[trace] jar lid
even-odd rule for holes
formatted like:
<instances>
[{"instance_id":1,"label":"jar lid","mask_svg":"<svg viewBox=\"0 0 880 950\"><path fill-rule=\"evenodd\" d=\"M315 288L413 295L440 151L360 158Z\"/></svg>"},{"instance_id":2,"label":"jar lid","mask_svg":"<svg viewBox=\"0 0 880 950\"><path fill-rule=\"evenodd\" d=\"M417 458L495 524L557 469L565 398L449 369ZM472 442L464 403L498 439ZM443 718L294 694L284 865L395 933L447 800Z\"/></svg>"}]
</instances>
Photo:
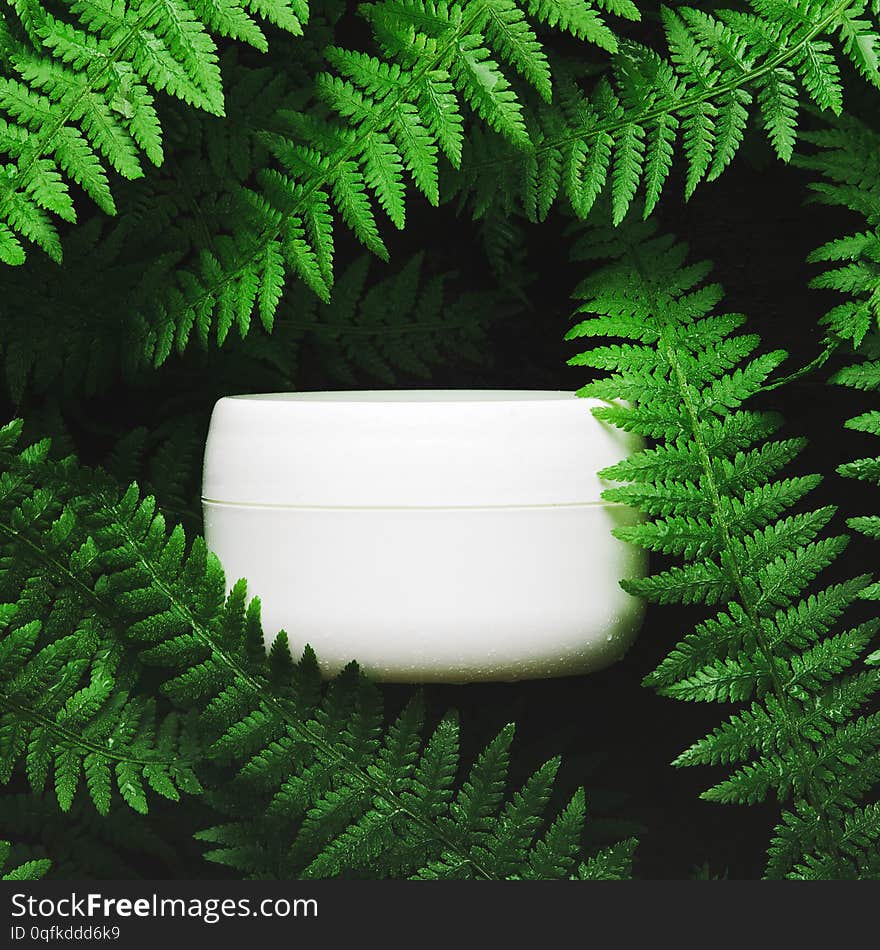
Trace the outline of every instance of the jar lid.
<instances>
[{"instance_id":1,"label":"jar lid","mask_svg":"<svg viewBox=\"0 0 880 950\"><path fill-rule=\"evenodd\" d=\"M597 503L606 484L595 474L635 450L639 440L597 420L590 410L603 402L557 391L417 390L409 391L346 391L242 395L223 398L214 405L204 462L203 500L223 503L309 507L484 507Z\"/></svg>"}]
</instances>

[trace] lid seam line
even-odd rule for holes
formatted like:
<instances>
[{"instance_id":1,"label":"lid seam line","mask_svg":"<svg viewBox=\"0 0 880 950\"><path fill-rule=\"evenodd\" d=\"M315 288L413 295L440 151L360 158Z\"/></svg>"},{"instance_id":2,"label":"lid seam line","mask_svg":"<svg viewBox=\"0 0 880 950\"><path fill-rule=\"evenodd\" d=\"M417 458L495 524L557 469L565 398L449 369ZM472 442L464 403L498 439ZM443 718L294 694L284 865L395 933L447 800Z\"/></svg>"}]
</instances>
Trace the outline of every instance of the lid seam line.
<instances>
[{"instance_id":1,"label":"lid seam line","mask_svg":"<svg viewBox=\"0 0 880 950\"><path fill-rule=\"evenodd\" d=\"M227 501L201 496L202 503L227 507L302 510L341 510L356 511L360 510L383 511L409 510L418 511L465 510L553 509L558 508L628 508L624 503L607 501L533 503L457 505L341 505L301 504L237 501Z\"/></svg>"}]
</instances>

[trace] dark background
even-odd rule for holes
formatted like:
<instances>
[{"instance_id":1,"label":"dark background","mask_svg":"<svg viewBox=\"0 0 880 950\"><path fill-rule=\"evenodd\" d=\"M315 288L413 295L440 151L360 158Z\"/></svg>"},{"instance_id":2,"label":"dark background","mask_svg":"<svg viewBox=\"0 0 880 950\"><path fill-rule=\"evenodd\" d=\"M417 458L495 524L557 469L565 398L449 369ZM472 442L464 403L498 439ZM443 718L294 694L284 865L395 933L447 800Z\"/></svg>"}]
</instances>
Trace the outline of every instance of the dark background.
<instances>
[{"instance_id":1,"label":"dark background","mask_svg":"<svg viewBox=\"0 0 880 950\"><path fill-rule=\"evenodd\" d=\"M579 784L586 786L592 842L602 844L636 832L640 838L635 874L650 878L680 878L702 873L740 878L759 878L777 809L773 804L749 808L712 805L697 796L718 777L711 769L674 769L668 764L683 749L720 722L725 709L690 705L657 696L640 681L707 611L651 607L638 640L621 664L588 676L510 684L432 685L424 689L431 713L437 718L451 705L461 712L464 761L469 761L508 720L518 724L513 777L520 780L551 755L563 754L556 804L562 804ZM814 271L804 260L816 246L852 227L846 215L806 204L808 175L774 160L764 145L751 144L717 183L702 186L686 205L680 179L670 181L659 214L662 227L689 241L695 257L711 259L727 292L727 309L745 312L769 349L782 347L790 352L787 372L810 363L821 351L820 317L836 302L833 295L807 289ZM571 292L584 273L568 260L567 220L559 215L539 225L524 224L526 256L518 270L526 298L492 324L485 361L452 361L427 380L399 375L397 388L494 388L575 390L586 381L583 370L565 366L577 348L562 339L571 322ZM872 493L833 474L836 464L877 450L860 435L843 429L843 421L868 407L868 398L826 383L835 361L774 392L763 401L787 417L786 435L806 435L811 443L796 465L798 471L827 473L824 483L808 500L812 507L830 503L842 506L835 523L843 529L845 516L877 510ZM84 401L57 399L83 459L100 463L117 436L139 424L152 430L166 418L168 393L205 357L189 354L143 384L119 383ZM478 227L448 204L438 211L411 200L406 232L389 240L393 266L423 248L434 271L457 270L459 289L493 286ZM171 865L177 875L216 876L221 870L200 864L196 846L182 839L171 842L174 858L143 854L130 858L132 871L161 877ZM306 348L299 362L299 389L341 388ZM872 569L874 554L867 542L853 541L843 569L828 571L826 581ZM185 393L184 404L205 429L215 394ZM410 687L385 688L389 714L406 700ZM337 260L345 264L357 250L340 232ZM153 811L159 828L174 809L160 804ZM384 389L365 374L358 386ZM120 837L134 826L126 817ZM8 416L23 408L9 404Z\"/></svg>"}]
</instances>

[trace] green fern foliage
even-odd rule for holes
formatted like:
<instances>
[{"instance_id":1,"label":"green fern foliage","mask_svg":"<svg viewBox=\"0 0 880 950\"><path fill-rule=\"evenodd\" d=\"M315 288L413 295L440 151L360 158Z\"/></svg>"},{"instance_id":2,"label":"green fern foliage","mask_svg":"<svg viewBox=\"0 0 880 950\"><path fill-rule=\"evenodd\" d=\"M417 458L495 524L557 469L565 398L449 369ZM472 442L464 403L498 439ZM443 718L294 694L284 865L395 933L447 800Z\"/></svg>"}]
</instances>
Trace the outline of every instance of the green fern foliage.
<instances>
[{"instance_id":1,"label":"green fern foliage","mask_svg":"<svg viewBox=\"0 0 880 950\"><path fill-rule=\"evenodd\" d=\"M180 270L146 312L143 345L158 366L175 347L184 348L193 334L205 340L213 333L222 338L235 321L249 324L254 314L269 331L285 279L299 278L322 300L330 299L338 222L383 261L388 255L381 223L386 217L396 229L405 226L408 195L415 191L434 206L440 202L440 173L443 165L459 168L467 120L490 129L517 150L532 148L517 76L547 100L552 90L547 56L531 21L555 27L604 49L617 49L617 41L597 5L587 1L518 3L513 0L468 0L462 3L387 0L362 6L359 11L373 31L374 53L331 46L325 51L325 66L314 79L312 98L302 107L281 109L260 140L273 156L276 165L264 167L235 195L235 227ZM626 17L638 14L631 4L604 4Z\"/></svg>"},{"instance_id":2,"label":"green fern foliage","mask_svg":"<svg viewBox=\"0 0 880 950\"><path fill-rule=\"evenodd\" d=\"M233 788L213 803L236 819L203 831L199 837L213 846L206 856L248 875L309 877L386 875L433 879L464 878L562 878L576 873L586 804L580 790L541 836L539 832L560 760L550 760L509 797L505 792L514 727L507 725L460 778L459 726L454 715L443 718L424 742L421 702L417 698L408 704L383 737L381 730L381 708L375 690L361 681L354 690L336 684L322 704L310 710L307 727L319 735L340 734L352 739L344 765L319 756L282 779L278 771L278 757L295 750L295 736L281 733L257 752L245 740L255 721L268 728L264 711L247 709L239 723L228 723L220 741L225 755L245 758ZM317 666L308 652L293 674L309 678L311 694L318 694ZM264 814L254 820L253 797L266 804Z\"/></svg>"},{"instance_id":3,"label":"green fern foliage","mask_svg":"<svg viewBox=\"0 0 880 950\"><path fill-rule=\"evenodd\" d=\"M182 792L201 790L192 768L193 755L175 713L158 718L152 701L130 694L135 680L123 662L105 614L87 609L88 588L64 590L64 578L91 577L90 587L99 582L93 544L68 546L76 531L76 509L59 505L49 490L30 485L25 470L44 460L48 446L43 442L30 448L20 462L8 466L0 477L0 535L4 540L0 572L2 639L0 643L0 781L8 783L18 762L23 760L29 784L40 792L51 778L59 808L69 810L79 787L84 783L98 812L107 815L116 790L135 811L147 811L147 791L176 800ZM17 425L0 430L0 451L7 452L21 430ZM62 466L56 477L69 470Z\"/></svg>"},{"instance_id":4,"label":"green fern foliage","mask_svg":"<svg viewBox=\"0 0 880 950\"><path fill-rule=\"evenodd\" d=\"M202 807L200 798L191 795L174 804L169 802L164 810L153 808L145 815L135 813L119 799L106 816L98 813L86 794L77 794L70 811L60 812L53 792L22 791L0 795L0 838L9 837L16 841L15 851L25 856L51 855L53 877L57 879L132 880L139 876L139 864L146 859L155 871L165 877L181 879L194 876L200 866L195 851L185 840L193 811Z\"/></svg>"},{"instance_id":5,"label":"green fern foliage","mask_svg":"<svg viewBox=\"0 0 880 950\"><path fill-rule=\"evenodd\" d=\"M75 183L106 213L116 212L110 185L111 172L129 179L142 177L141 155L156 165L163 161L162 133L155 95L163 93L216 115L224 114L224 102L216 40L228 36L265 51L267 44L258 19L299 35L309 12L304 0L201 0L145 0L128 4L97 0L77 0L58 9L32 0L20 0L6 5L0 21L0 55L3 65L0 87L0 151L5 155L0 190L0 260L10 265L24 262L23 238L59 261L62 253L56 218L72 223L78 217L69 183Z\"/></svg>"},{"instance_id":6,"label":"green fern foliage","mask_svg":"<svg viewBox=\"0 0 880 950\"><path fill-rule=\"evenodd\" d=\"M256 140L256 131L265 127L277 110L301 100L293 88L300 79L295 72L266 66L246 69L232 50L226 52L220 62L226 82L225 119L170 103L164 112L169 160L136 183L125 183L117 190L122 213L114 220L95 214L64 237L65 258L61 265L42 255L31 255L25 267L6 270L4 283L8 332L3 339L3 361L10 394L18 402L26 390L43 391L59 382L68 390L92 392L101 388L122 368L129 379L147 366L164 362L175 347L174 325L162 323L162 333L147 318L156 318L156 307L174 285L174 272L190 253L198 255L202 246L227 231L241 211L232 198L269 157ZM317 59L311 42L326 39L329 32L316 21L298 44L305 69ZM216 329L218 342L225 340L231 330L246 331L252 314L229 313L229 321ZM49 336L58 344L47 348L39 339ZM92 291L98 285L103 289L99 296ZM43 293L33 294L35 284Z\"/></svg>"},{"instance_id":7,"label":"green fern foliage","mask_svg":"<svg viewBox=\"0 0 880 950\"><path fill-rule=\"evenodd\" d=\"M512 310L511 301L503 291L464 289L455 272L432 270L423 253L416 252L399 268L376 280L379 270L368 255L359 255L338 276L330 302L321 301L302 283L291 286L279 304L272 334L250 333L242 328L210 362L211 377L221 377L226 364L235 372L228 385L237 388L248 385L260 391L297 389L302 383L303 369L318 360L332 382L351 387L369 380L390 384L409 378L428 380L438 368L452 364L477 365L492 358L484 356L489 326Z\"/></svg>"},{"instance_id":8,"label":"green fern foliage","mask_svg":"<svg viewBox=\"0 0 880 950\"><path fill-rule=\"evenodd\" d=\"M743 332L744 317L721 310L722 288L706 281L710 265L687 263L687 248L642 226L605 234L589 233L574 252L614 259L585 280L576 291L584 318L568 336L600 341L572 362L607 374L583 387L582 394L620 401L594 411L600 418L652 440L652 445L602 473L617 484L606 491L606 499L635 506L646 515L644 523L617 529L615 534L664 558L653 576L624 582L626 590L662 604L705 604L716 611L687 635L645 681L663 695L685 701L738 704L722 724L681 754L674 764L725 766L729 773L702 795L712 802L753 804L774 794L785 807L770 847L767 874L772 877L860 877L880 875L877 846L880 828L876 806L860 802L880 777L880 732L877 712L859 712L880 689L880 672L863 664L880 624L876 619L854 626L837 623L871 583L869 574L814 589L813 583L844 549L848 538L827 531L834 509L804 510L800 503L819 480L816 476L784 473L803 447L803 440L778 437L779 417L747 406L782 361L783 352L761 352L759 337Z\"/></svg>"},{"instance_id":9,"label":"green fern foliage","mask_svg":"<svg viewBox=\"0 0 880 950\"><path fill-rule=\"evenodd\" d=\"M534 149L520 156L495 139L477 132L467 141L462 188L468 191L477 217L495 202L509 202L513 194L529 218L542 221L557 198L563 195L579 218L587 217L601 193L609 194L613 224L620 224L640 190L646 218L655 209L672 168L677 148L683 153L685 194L689 198L701 182L717 179L740 150L751 118L760 123L780 160L791 160L798 133L798 112L805 103L839 116L843 103L842 61L853 65L867 82L879 86L877 9L867 0L750 0L751 11L723 10L711 12L688 6L662 7L662 23L667 49L663 55L639 42L621 41L610 70L585 96L575 74L562 84L552 109L535 102L532 112ZM509 174L499 174L499 164L513 166Z\"/></svg>"},{"instance_id":10,"label":"green fern foliage","mask_svg":"<svg viewBox=\"0 0 880 950\"><path fill-rule=\"evenodd\" d=\"M877 333L880 328L880 180L880 135L862 122L845 116L831 128L811 134L807 139L817 150L799 158L799 163L820 176L809 184L815 201L853 211L861 229L826 243L811 255L811 262L828 265L826 270L811 283L814 287L836 291L845 299L830 311L821 321L832 339L852 345L862 357L861 361L838 370L831 378L832 382L874 395L880 390L880 363L877 359ZM880 487L880 458L864 457L839 465L838 474ZM880 437L880 413L870 409L846 421L847 429ZM880 518L874 515L859 515L847 519L850 528L875 540L880 538ZM877 600L880 590L876 584L864 591L864 596Z\"/></svg>"},{"instance_id":11,"label":"green fern foliage","mask_svg":"<svg viewBox=\"0 0 880 950\"><path fill-rule=\"evenodd\" d=\"M636 839L627 839L617 844L602 849L579 866L577 876L578 880L625 880L631 877L632 862L637 843Z\"/></svg>"},{"instance_id":12,"label":"green fern foliage","mask_svg":"<svg viewBox=\"0 0 880 950\"><path fill-rule=\"evenodd\" d=\"M38 880L44 877L51 867L51 862L46 859L36 859L27 861L13 868L5 868L10 859L11 847L10 842L0 840L0 880L8 881Z\"/></svg>"},{"instance_id":13,"label":"green fern foliage","mask_svg":"<svg viewBox=\"0 0 880 950\"><path fill-rule=\"evenodd\" d=\"M797 156L797 164L814 172L817 178L809 184L813 200L819 203L851 210L857 215L861 226L857 231L825 243L810 256L811 262L827 265L826 270L812 281L812 287L836 291L846 298L825 315L822 322L832 336L858 347L869 333L880 329L880 135L868 126L854 118L845 115L831 127L805 135L805 141L815 148L808 154Z\"/></svg>"},{"instance_id":14,"label":"green fern foliage","mask_svg":"<svg viewBox=\"0 0 880 950\"><path fill-rule=\"evenodd\" d=\"M880 391L880 362L875 356L840 369L832 376L830 382L868 393L875 398ZM875 487L880 487L880 456L865 456L839 465L837 471L842 477L855 479ZM880 437L880 412L876 409L870 409L845 421L846 428L875 437ZM851 529L873 540L880 540L880 515L865 514L849 517L846 522ZM864 597L874 600L880 600L880 584L874 583L863 592ZM880 650L871 655L874 661L880 660Z\"/></svg>"},{"instance_id":15,"label":"green fern foliage","mask_svg":"<svg viewBox=\"0 0 880 950\"><path fill-rule=\"evenodd\" d=\"M99 811L109 805L111 761L124 799L137 810L145 808L145 785L171 799L181 790L200 793L190 762L197 764L206 802L229 819L199 833L211 846L207 857L253 876L375 876L515 878L623 875L632 849L631 842L585 859L580 845L586 800L580 790L549 824L543 820L560 760L550 759L513 793L506 792L513 728L507 725L468 769L462 770L457 717L447 714L423 739L424 713L418 695L385 727L380 693L353 665L326 687L311 649L294 665L284 633L274 641L267 662L257 600L248 602L244 580L227 590L222 568L200 537L188 545L181 528L168 529L152 498L142 498L135 485L121 492L102 474L47 461L43 443L20 452L13 447L21 426L13 423L2 430L4 508L0 529L3 568L28 581L14 585L0 642L5 657L17 656L20 672L2 686L4 747L26 755L26 773L38 789L53 756L59 804L69 805L81 772ZM180 712L153 732L143 729L144 710L128 702L126 686L147 665L164 671L163 694ZM36 653L32 642L40 632L24 613L48 605L49 645ZM37 704L27 689L40 678L45 693L47 671L60 700Z\"/></svg>"},{"instance_id":16,"label":"green fern foliage","mask_svg":"<svg viewBox=\"0 0 880 950\"><path fill-rule=\"evenodd\" d=\"M880 392L880 361L872 359L840 369L832 378L833 382L867 392L874 395ZM838 467L838 473L844 477L857 479L880 488L880 457L870 456L844 463ZM846 428L880 438L880 412L872 409L846 421ZM857 515L847 520L850 528L875 540L880 539L880 515ZM864 596L880 600L880 585L874 584L864 592Z\"/></svg>"},{"instance_id":17,"label":"green fern foliage","mask_svg":"<svg viewBox=\"0 0 880 950\"><path fill-rule=\"evenodd\" d=\"M116 236L100 241L97 221L83 225L68 243L68 259L60 270L52 262L32 262L6 279L8 333L0 343L0 371L8 394L16 403L60 385L69 393L102 393L123 372L127 379L147 385L154 362L165 363L171 386L181 399L190 392L196 400L233 391L287 391L303 386L304 368L319 360L333 382L345 387L378 381L386 384L408 379L428 380L441 366L489 364L485 346L491 325L514 311L518 305L505 290L470 289L453 271L439 271L418 252L382 278L368 255L359 255L339 273L333 298L325 304L300 282L288 287L272 315L272 333L254 332L249 313L217 329L214 339L190 348L190 361L168 359L175 346L173 338L158 339L148 334L135 301L149 300L151 288L170 278L175 258L159 258L146 276L142 292L129 289L139 265L126 259ZM139 480L160 498L165 509L183 514L191 487L163 485L190 470L201 447L176 439L177 456L167 450L150 462L150 472L127 463L113 468L123 482ZM130 463L164 442L162 431L142 432L142 443L128 445ZM107 291L96 301L89 289L100 283ZM31 290L35 281L48 289L36 300ZM60 327L55 321L62 308L66 318ZM120 312L129 299L132 312ZM126 462L120 452L113 461ZM50 334L54 345L45 346Z\"/></svg>"},{"instance_id":18,"label":"green fern foliage","mask_svg":"<svg viewBox=\"0 0 880 950\"><path fill-rule=\"evenodd\" d=\"M289 302L282 304L280 335L251 337L244 349L250 354L259 352L279 366L279 383L290 389L295 381L278 362L287 358L286 340L295 336L300 345L317 351L328 373L344 385L352 385L364 377L391 384L406 376L428 380L435 369L454 360L473 365L483 362L489 322L503 309L503 294L473 290L454 291L455 273L430 273L423 253L416 253L395 273L369 284L370 260L367 256L358 257L339 275L329 304L318 301L304 289L291 293Z\"/></svg>"}]
</instances>

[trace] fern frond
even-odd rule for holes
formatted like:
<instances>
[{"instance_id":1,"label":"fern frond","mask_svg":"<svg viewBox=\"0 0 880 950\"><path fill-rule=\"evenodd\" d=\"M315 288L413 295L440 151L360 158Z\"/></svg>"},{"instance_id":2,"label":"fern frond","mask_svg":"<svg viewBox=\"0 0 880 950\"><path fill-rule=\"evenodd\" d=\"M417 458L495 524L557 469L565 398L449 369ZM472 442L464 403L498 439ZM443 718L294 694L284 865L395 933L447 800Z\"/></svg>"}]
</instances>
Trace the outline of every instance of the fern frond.
<instances>
[{"instance_id":1,"label":"fern frond","mask_svg":"<svg viewBox=\"0 0 880 950\"><path fill-rule=\"evenodd\" d=\"M58 596L56 584L46 570L48 565L61 572L95 574L95 546L86 542L59 560L58 553L76 532L76 509L62 505L46 490L28 493L21 472L11 467L0 476L0 532L4 539L0 579L3 600L0 656L0 733L3 737L0 780L8 784L18 763L23 761L29 784L39 792L51 779L60 809L68 810L80 785L85 784L97 811L106 815L116 792L137 812L147 811L147 789L166 798L177 799L181 793L201 790L193 769L196 756L174 713L158 718L153 703L131 693L132 675L124 666L105 617L83 610L68 598ZM33 448L26 464L42 456L47 446ZM17 434L15 427L2 431L4 446Z\"/></svg>"},{"instance_id":2,"label":"fern frond","mask_svg":"<svg viewBox=\"0 0 880 950\"><path fill-rule=\"evenodd\" d=\"M173 877L187 877L187 870L199 866L200 858L194 847L184 840L192 823L208 813L195 796L188 796L160 813L153 810L147 815L137 814L117 797L107 816L97 813L84 788L77 795L69 812L60 812L53 792L19 792L0 795L0 837L12 837L27 854L51 855L53 875L60 880L81 877L103 879L134 879L141 876L144 863Z\"/></svg>"},{"instance_id":3,"label":"fern frond","mask_svg":"<svg viewBox=\"0 0 880 950\"><path fill-rule=\"evenodd\" d=\"M788 836L785 858L774 842L767 874L802 878L818 870L831 877L857 877L869 849L847 842L870 841L846 830L856 825L860 800L880 775L873 761L880 753L876 714L856 715L880 690L877 671L862 668L880 625L877 620L837 630L838 621L871 584L866 575L808 594L812 581L842 553L848 539L825 533L833 508L788 513L817 482L811 478L780 478L781 471L803 447L799 440L761 442L777 423L745 405L761 390L783 355L758 353L759 338L735 333L741 322L717 315L720 292L703 286L708 267L688 264L686 247L643 228L623 228L615 234L598 233L597 242L613 259L578 287L583 319L568 337L607 336L604 321L613 316L619 338L613 375L582 387L583 395L621 396L629 401L595 412L623 429L647 434L657 443L602 475L630 482L605 494L642 508L646 523L616 531L624 539L681 560L645 579L625 581L624 588L661 603L708 603L719 609L681 641L646 681L664 695L687 701L748 704L676 759L676 765L734 765L734 772L702 795L712 802L755 803L774 793L786 808L776 836ZM749 419L741 441L724 447L715 434L733 419ZM607 365L608 349L602 346L573 363ZM792 816L811 813L809 827Z\"/></svg>"},{"instance_id":4,"label":"fern frond","mask_svg":"<svg viewBox=\"0 0 880 950\"><path fill-rule=\"evenodd\" d=\"M858 214L860 231L828 242L812 253L810 262L832 265L812 281L813 287L838 291L845 299L824 316L822 322L829 334L860 346L868 334L880 327L880 169L879 135L870 127L850 116L843 116L831 127L807 135L804 139L816 149L795 159L798 165L816 173L816 179L809 184L814 202L846 208Z\"/></svg>"},{"instance_id":5,"label":"fern frond","mask_svg":"<svg viewBox=\"0 0 880 950\"><path fill-rule=\"evenodd\" d=\"M6 161L0 200L0 260L17 265L25 259L20 237L36 245L57 261L62 255L59 233L52 216L73 222L77 218L68 183L75 182L105 213L116 213L109 184L110 169L128 180L142 177L141 153L154 165L163 162L162 134L154 96L162 92L215 115L223 115L224 103L216 40L226 37L239 39L265 51L268 44L256 20L267 20L298 36L309 11L301 0L274 0L245 8L235 0L160 0L128 5L102 0L78 0L60 13L33 2L12 5L5 15L7 26L2 40L5 74L0 79L0 117L5 129L2 148Z\"/></svg>"},{"instance_id":6,"label":"fern frond","mask_svg":"<svg viewBox=\"0 0 880 950\"><path fill-rule=\"evenodd\" d=\"M357 257L340 271L339 286L329 304L317 299L312 289L332 279L332 245L325 256L308 256L309 235L331 235L330 207L316 206L303 231L288 227L285 242L273 241L264 247L257 272L217 309L190 310L178 326L173 310L186 298L180 293L165 300L182 255L198 254L206 270L221 274L218 258L229 239L204 247L205 234L232 227L237 207L231 197L265 157L254 130L294 97L289 77L224 61L224 73L233 79L228 96L228 124L183 113L177 117L169 166L175 177L160 176L135 193L117 227L103 227L99 217L78 228L66 242L67 258L62 266L34 257L25 268L7 272L5 321L8 331L0 345L6 386L17 403L29 392L43 392L60 382L66 389L89 393L102 390L122 372L127 379L146 384L148 370L189 346L186 361L174 361L175 385L192 392L191 376L196 366L209 389L220 395L230 387L291 389L303 386L301 366L316 356L326 363L334 379L349 387L366 379L388 381L428 376L450 357L468 363L483 359L487 327L497 314L514 309L501 295L461 288L461 282L414 260L401 261L402 269L378 287L365 259ZM310 285L287 282L285 253L296 253ZM211 382L204 379L209 370L198 350L214 349ZM160 491L164 503L188 520L185 509ZM103 291L97 299L91 289L99 284ZM253 331L256 322L272 334Z\"/></svg>"},{"instance_id":7,"label":"fern frond","mask_svg":"<svg viewBox=\"0 0 880 950\"><path fill-rule=\"evenodd\" d=\"M683 153L685 196L690 197L702 180L715 180L732 161L744 141L750 116L757 115L778 158L791 161L799 130L798 111L808 104L839 117L844 104L840 62L848 60L871 85L880 82L876 50L880 41L876 10L865 0L792 0L771 3L750 0L751 13L728 10L708 12L690 6L663 7L662 22L667 48L665 55L634 41L620 41L610 70L586 96L574 82L564 90L561 122L558 108L534 103L535 123L552 130L535 143L534 152L524 158L498 138L488 151L468 140L459 188L465 196L473 196L474 217L487 213L488 200L510 203L511 195L500 193L507 176L499 176L499 166L512 163L523 171L512 180L528 182L527 163L559 163L562 192L578 216L585 219L600 194L609 194L613 222L618 225L641 190L646 218L654 210L672 169L677 144ZM537 220L527 187L518 187L519 208Z\"/></svg>"},{"instance_id":8,"label":"fern frond","mask_svg":"<svg viewBox=\"0 0 880 950\"><path fill-rule=\"evenodd\" d=\"M597 854L579 866L577 876L579 880L620 880L627 879L630 875L630 869L637 842L633 839L629 839L600 850Z\"/></svg>"},{"instance_id":9,"label":"fern frond","mask_svg":"<svg viewBox=\"0 0 880 950\"><path fill-rule=\"evenodd\" d=\"M11 849L10 842L0 840L0 871L2 875L0 880L7 881L38 880L44 877L51 867L51 861L44 859L35 859L29 860L15 867L7 868L6 866L10 863Z\"/></svg>"},{"instance_id":10,"label":"fern frond","mask_svg":"<svg viewBox=\"0 0 880 950\"><path fill-rule=\"evenodd\" d=\"M188 260L144 307L142 335L137 344L159 366L174 348L185 348L195 327L223 336L229 312L240 313L239 326L246 332L257 299L250 289L268 282L278 288L283 275L300 277L321 299L328 300L333 278L334 233L340 220L374 255L388 259L381 223L386 216L395 227L403 228L412 191L438 205L441 159L459 168L466 121L482 131L491 130L525 156L531 153L532 142L516 72L541 96L551 97L551 78L545 50L530 20L583 34L583 41L608 46L616 42L598 10L586 3L521 3L516 0L471 0L456 4L390 0L363 6L359 11L373 31L374 53L330 46L324 68L315 76L312 101L280 109L259 138L277 166L258 174L258 189L250 181L234 192L233 236L196 260ZM546 171L556 164L553 158L541 167L539 206L547 209L555 196ZM263 325L272 326L274 292L259 302ZM630 182L634 172L621 164L621 174ZM156 345L166 327L165 345ZM267 275L267 259L271 259L273 272Z\"/></svg>"},{"instance_id":11,"label":"fern frond","mask_svg":"<svg viewBox=\"0 0 880 950\"><path fill-rule=\"evenodd\" d=\"M843 117L833 127L809 136L808 141L818 149L811 155L798 157L799 164L822 176L809 184L815 200L820 203L849 209L857 215L862 230L825 243L810 256L811 262L832 264L831 268L812 281L812 286L838 291L845 298L821 320L831 337L850 342L862 357L861 361L838 370L829 381L871 394L880 392L880 363L868 357L876 354L876 335L880 322L880 186L876 177L880 171L880 134L855 118ZM869 456L841 464L836 468L839 475L880 486L880 457ZM847 429L880 437L880 414L874 409L846 420ZM850 517L846 523L851 529L874 540L880 538L880 519L874 514ZM861 594L867 599L876 600L880 594L874 583ZM813 855L811 867L818 866Z\"/></svg>"}]
</instances>

